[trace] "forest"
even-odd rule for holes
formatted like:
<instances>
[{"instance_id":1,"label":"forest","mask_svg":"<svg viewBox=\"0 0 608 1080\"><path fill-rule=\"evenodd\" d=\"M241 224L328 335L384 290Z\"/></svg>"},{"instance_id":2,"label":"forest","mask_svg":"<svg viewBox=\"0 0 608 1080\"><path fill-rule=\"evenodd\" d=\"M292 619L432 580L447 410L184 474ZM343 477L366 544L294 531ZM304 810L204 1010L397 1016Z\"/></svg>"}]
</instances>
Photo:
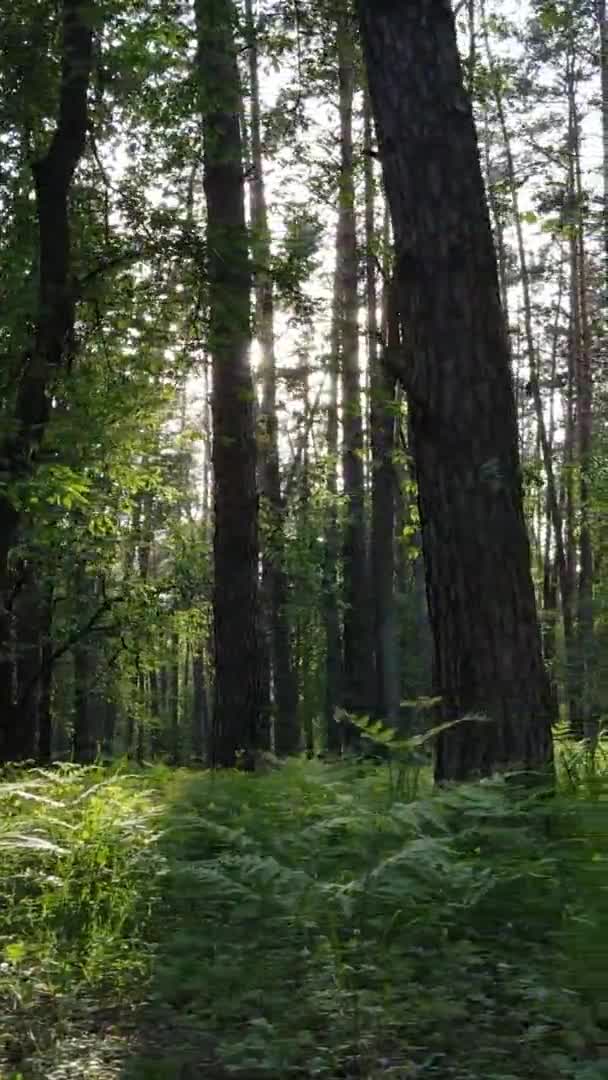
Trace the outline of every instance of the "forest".
<instances>
[{"instance_id":1,"label":"forest","mask_svg":"<svg viewBox=\"0 0 608 1080\"><path fill-rule=\"evenodd\" d=\"M608 1080L608 35L605 0L0 0L0 1080L427 1080Z\"/></svg>"}]
</instances>

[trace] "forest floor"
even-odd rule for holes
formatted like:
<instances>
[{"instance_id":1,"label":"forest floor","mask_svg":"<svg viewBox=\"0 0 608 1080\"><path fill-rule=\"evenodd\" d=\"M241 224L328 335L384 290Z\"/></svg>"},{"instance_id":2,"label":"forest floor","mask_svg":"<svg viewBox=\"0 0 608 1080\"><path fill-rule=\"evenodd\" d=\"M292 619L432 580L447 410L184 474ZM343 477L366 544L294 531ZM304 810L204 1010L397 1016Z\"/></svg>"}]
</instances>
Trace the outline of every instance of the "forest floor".
<instances>
[{"instance_id":1,"label":"forest floor","mask_svg":"<svg viewBox=\"0 0 608 1080\"><path fill-rule=\"evenodd\" d=\"M18 770L0 783L0 1080L186 1080L324 1078L474 1080L600 1080L608 1077L608 769L571 748L562 759L559 794L547 800L495 780L432 794L426 773L382 766L295 761L259 776L150 768Z\"/></svg>"}]
</instances>

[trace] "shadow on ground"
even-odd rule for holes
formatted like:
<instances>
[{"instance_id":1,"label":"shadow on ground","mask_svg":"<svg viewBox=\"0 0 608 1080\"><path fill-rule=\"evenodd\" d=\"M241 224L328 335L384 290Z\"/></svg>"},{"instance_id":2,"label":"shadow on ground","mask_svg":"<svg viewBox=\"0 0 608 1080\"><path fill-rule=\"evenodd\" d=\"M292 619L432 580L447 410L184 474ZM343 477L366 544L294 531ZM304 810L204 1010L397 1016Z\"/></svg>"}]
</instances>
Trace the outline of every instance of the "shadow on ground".
<instances>
[{"instance_id":1,"label":"shadow on ground","mask_svg":"<svg viewBox=\"0 0 608 1080\"><path fill-rule=\"evenodd\" d=\"M128 1051L124 1058L119 1080L225 1080L229 1076L218 1061L215 1049L218 1040L209 1035L208 1020L217 1026L210 1008L206 974L209 958L209 943L202 938L210 918L206 906L206 889L200 871L212 854L208 831L204 825L206 807L212 800L213 778L208 774L182 774L172 790L160 822L160 848L166 864L155 921L155 939L151 944L155 953L149 985L143 1001L129 1022Z\"/></svg>"}]
</instances>

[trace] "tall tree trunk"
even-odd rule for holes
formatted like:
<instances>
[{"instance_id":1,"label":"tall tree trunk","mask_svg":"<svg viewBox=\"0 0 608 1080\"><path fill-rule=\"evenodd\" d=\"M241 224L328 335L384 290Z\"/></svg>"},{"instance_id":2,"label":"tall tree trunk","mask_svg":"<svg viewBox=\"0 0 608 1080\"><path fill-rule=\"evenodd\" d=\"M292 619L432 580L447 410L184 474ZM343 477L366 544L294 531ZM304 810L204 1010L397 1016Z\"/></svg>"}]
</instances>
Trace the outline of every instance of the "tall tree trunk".
<instances>
[{"instance_id":1,"label":"tall tree trunk","mask_svg":"<svg viewBox=\"0 0 608 1080\"><path fill-rule=\"evenodd\" d=\"M291 633L287 611L288 583L284 568L283 501L281 495L276 393L276 370L273 285L270 271L271 251L264 180L261 127L261 112L257 39L252 0L246 0L246 10L251 96L251 146L253 173L251 184L251 220L253 239L255 283L256 330L261 352L262 403L260 416L261 426L261 486L268 516L268 536L262 555L263 573L270 610L265 614L270 630L269 641L275 704L274 743L276 752L283 756L298 750L300 735L297 714L297 683L291 655Z\"/></svg>"},{"instance_id":2,"label":"tall tree trunk","mask_svg":"<svg viewBox=\"0 0 608 1080\"><path fill-rule=\"evenodd\" d=\"M374 308L373 318L368 317L370 381L370 421L372 456L371 499L371 565L374 614L374 641L375 679L374 714L395 724L399 714L400 690L395 593L395 499L396 481L393 457L395 449L396 415L396 381L386 360L386 351L400 350L399 317L396 302L396 290L389 278L385 279L383 306L387 338L379 349L376 313L375 260L373 256L374 220L372 157L370 153L366 157L366 212L368 309ZM371 128L371 117L366 108L366 129ZM366 141L371 152L371 140L369 132Z\"/></svg>"},{"instance_id":3,"label":"tall tree trunk","mask_svg":"<svg viewBox=\"0 0 608 1080\"><path fill-rule=\"evenodd\" d=\"M214 597L215 691L211 744L211 763L215 766L233 766L241 748L251 764L257 741L261 700L258 600L258 506L256 486L256 445L254 419L254 395L249 356L250 272L244 200L244 184L240 122L242 103L234 37L235 10L232 0L194 0L198 40L197 70L204 135L204 183L207 206L207 268L210 316L209 346L213 367L214 562Z\"/></svg>"},{"instance_id":4,"label":"tall tree trunk","mask_svg":"<svg viewBox=\"0 0 608 1080\"><path fill-rule=\"evenodd\" d=\"M361 29L395 239L400 312L412 341L412 370L404 374L409 398L430 614L434 637L436 693L441 697L440 716L446 723L470 717L438 736L435 774L439 781L458 779L504 767L537 769L552 761L552 700L544 666L523 509L515 407L505 324L500 306L496 262L470 101L464 90L453 16L449 7L431 0L411 0L405 7L390 0L359 0Z\"/></svg>"},{"instance_id":5,"label":"tall tree trunk","mask_svg":"<svg viewBox=\"0 0 608 1080\"><path fill-rule=\"evenodd\" d=\"M564 526L564 542L569 596L573 598L576 573L575 485L574 481L575 463L575 396L576 382L575 378L578 330L575 249L574 241L571 237L569 266L570 272L570 318L568 352L568 364L564 408L565 417L564 434L562 495ZM566 673L568 716L570 726L575 734L577 705L576 694L576 669L574 653L574 643L570 649L566 648ZM569 609L570 614L571 638L573 642L573 616L571 599Z\"/></svg>"},{"instance_id":6,"label":"tall tree trunk","mask_svg":"<svg viewBox=\"0 0 608 1080\"><path fill-rule=\"evenodd\" d=\"M555 661L557 650L556 625L558 602L558 579L552 541L553 530L549 494L545 490L545 529L543 563L542 623L544 656L549 672L556 711L559 703L558 683L555 667ZM548 425L548 438L551 455L553 455L555 440L555 407L557 364L560 318L562 313L562 302L564 283L564 264L562 259L559 270L558 291L555 309L551 350L550 387L550 395ZM558 510L563 521L561 504Z\"/></svg>"},{"instance_id":7,"label":"tall tree trunk","mask_svg":"<svg viewBox=\"0 0 608 1080\"><path fill-rule=\"evenodd\" d=\"M359 355L358 302L358 254L356 226L352 120L355 83L355 58L353 34L348 17L341 14L338 20L337 39L341 145L340 191L341 243L338 262L340 333L341 340L343 439L342 458L345 504L343 550L344 612L343 649L343 705L348 712L363 714L369 710L371 685L371 628L369 614L370 603L366 543L364 471L364 450ZM355 729L348 725L344 732L348 741L352 741Z\"/></svg>"},{"instance_id":8,"label":"tall tree trunk","mask_svg":"<svg viewBox=\"0 0 608 1080\"><path fill-rule=\"evenodd\" d=\"M342 240L342 219L339 215L336 242L336 262L331 330L329 349L329 398L327 408L327 483L328 506L326 519L323 572L323 593L325 636L326 641L325 662L324 718L328 751L335 753L341 751L342 733L336 721L336 709L340 701L342 681L342 661L338 593L339 535L337 508L338 483L337 474L339 425L338 417L339 361L339 319L340 287L338 265Z\"/></svg>"},{"instance_id":9,"label":"tall tree trunk","mask_svg":"<svg viewBox=\"0 0 608 1080\"><path fill-rule=\"evenodd\" d=\"M575 584L578 567L577 636L568 665L570 682L569 705L569 721L571 733L581 740L591 727L591 657L593 646L593 558L589 517L589 477L591 446L592 400L591 348L589 316L587 312L584 231L580 166L580 139L577 100L576 44L572 41L568 52L566 76L568 107L568 164L567 205L570 258L570 332L568 366L567 451L567 498L570 532L569 569L573 606L575 602ZM578 552L576 533L577 515L579 537Z\"/></svg>"},{"instance_id":10,"label":"tall tree trunk","mask_svg":"<svg viewBox=\"0 0 608 1080\"><path fill-rule=\"evenodd\" d=\"M606 14L606 0L597 0L597 18L600 37L600 67L601 91L602 144L603 200L603 233L604 255L604 304L608 306L608 24Z\"/></svg>"},{"instance_id":11,"label":"tall tree trunk","mask_svg":"<svg viewBox=\"0 0 608 1080\"><path fill-rule=\"evenodd\" d=\"M315 717L318 710L318 642L308 605L302 605L296 623L298 644L297 648L299 684L298 689L298 722L306 753L309 758L314 754ZM315 553L315 542L310 520L311 483L309 445L314 412L310 399L310 382L308 368L304 374L302 399L303 409L303 423L301 471L297 509L297 530L308 540L303 558L307 566L314 565Z\"/></svg>"},{"instance_id":12,"label":"tall tree trunk","mask_svg":"<svg viewBox=\"0 0 608 1080\"><path fill-rule=\"evenodd\" d=\"M369 93L366 89L364 105L365 206L367 315L368 359L370 395L371 487L371 531L370 544L371 580L374 610L374 638L373 645L375 684L374 697L374 714L395 724L398 718L400 700L394 581L395 573L395 477L393 459L396 424L395 380L385 362L385 347L392 348L396 342L382 340L379 332L377 315L375 197L372 119ZM384 310L383 324L387 326L389 338L396 335L399 348L399 330L397 305L390 302L391 286L385 278L383 306ZM390 232L387 212L385 227L386 249Z\"/></svg>"},{"instance_id":13,"label":"tall tree trunk","mask_svg":"<svg viewBox=\"0 0 608 1080\"><path fill-rule=\"evenodd\" d=\"M49 389L71 348L74 322L74 298L70 267L70 235L68 201L73 175L85 147L88 120L87 101L92 49L92 28L96 5L90 0L62 0L62 56L58 111L55 128L46 154L33 164L39 235L38 317L34 340L22 359L14 406L14 433L3 443L1 454L7 489L30 474L35 456L46 431L50 405ZM8 608L10 589L10 553L18 538L21 515L7 494L0 496L0 761L11 756L10 738L14 723L12 685L11 617Z\"/></svg>"},{"instance_id":14,"label":"tall tree trunk","mask_svg":"<svg viewBox=\"0 0 608 1080\"><path fill-rule=\"evenodd\" d=\"M592 340L588 301L587 262L583 203L584 199L581 172L580 129L574 72L569 82L571 142L576 220L576 263L580 337L577 353L576 382L577 410L577 448L578 454L580 521L579 526L579 568L577 610L578 627L577 648L580 677L579 709L582 732L586 738L595 739L598 733L593 718L594 642L593 593L594 570L591 531L591 466L593 411ZM574 69L575 46L572 42L572 68Z\"/></svg>"}]
</instances>

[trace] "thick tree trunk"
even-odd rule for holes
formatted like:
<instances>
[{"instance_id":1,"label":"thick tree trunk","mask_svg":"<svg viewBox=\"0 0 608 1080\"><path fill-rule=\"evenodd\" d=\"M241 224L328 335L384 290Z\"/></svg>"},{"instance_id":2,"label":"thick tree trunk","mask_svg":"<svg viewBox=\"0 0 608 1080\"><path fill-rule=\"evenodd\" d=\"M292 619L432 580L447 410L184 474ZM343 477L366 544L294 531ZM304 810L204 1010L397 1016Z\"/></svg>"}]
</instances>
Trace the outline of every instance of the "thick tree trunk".
<instances>
[{"instance_id":1,"label":"thick tree trunk","mask_svg":"<svg viewBox=\"0 0 608 1080\"><path fill-rule=\"evenodd\" d=\"M286 755L297 751L300 739L297 711L298 700L296 676L292 665L291 632L287 611L288 583L284 568L283 502L281 494L277 418L273 283L270 272L271 254L263 168L257 38L253 14L253 0L246 0L246 10L251 98L251 148L253 171L251 186L251 220L253 239L255 282L256 328L261 353L262 405L260 415L261 429L261 489L266 502L268 534L262 555L264 590L269 609L264 616L269 628L269 647L274 695L274 743L277 754Z\"/></svg>"},{"instance_id":2,"label":"thick tree trunk","mask_svg":"<svg viewBox=\"0 0 608 1080\"><path fill-rule=\"evenodd\" d=\"M74 320L74 300L70 269L70 238L68 200L73 175L85 147L88 118L87 101L92 49L92 27L96 5L90 0L62 0L62 61L57 120L47 153L33 165L39 233L38 321L32 345L23 357L14 402L14 432L0 449L3 471L9 488L30 473L35 455L45 433L49 412L49 387L71 349ZM15 721L13 706L12 675L11 623L8 602L11 587L9 557L18 537L20 514L7 495L0 495L0 761L10 755L10 730Z\"/></svg>"},{"instance_id":3,"label":"thick tree trunk","mask_svg":"<svg viewBox=\"0 0 608 1080\"><path fill-rule=\"evenodd\" d=\"M342 223L338 266L341 351L343 438L342 459L345 505L343 548L344 614L343 639L343 705L348 712L363 714L369 710L372 678L370 601L366 541L363 427L361 401L358 313L358 252L356 226L352 117L355 82L355 58L352 30L348 18L340 14L337 29L341 143L340 202L339 211ZM344 732L348 741L352 741L355 729L348 725Z\"/></svg>"},{"instance_id":4,"label":"thick tree trunk","mask_svg":"<svg viewBox=\"0 0 608 1080\"><path fill-rule=\"evenodd\" d=\"M244 202L244 185L240 120L242 103L234 39L235 12L232 0L195 0L198 41L197 69L204 134L204 183L207 206L207 266L210 315L209 348L213 365L214 577L215 698L211 742L211 763L215 766L233 766L241 749L251 763L258 738L261 698L258 601L258 509L256 485L256 445L254 421L254 395L249 356L250 272Z\"/></svg>"},{"instance_id":5,"label":"thick tree trunk","mask_svg":"<svg viewBox=\"0 0 608 1080\"><path fill-rule=\"evenodd\" d=\"M542 768L552 760L552 701L543 662L522 497L515 408L505 324L500 306L496 263L470 102L464 90L453 16L448 6L432 0L412 0L405 6L393 0L360 0L361 29L395 239L400 312L412 341L412 371L405 373L410 407L429 604L434 639L436 692L441 696L440 716L445 723L470 718L439 735L435 776L442 782L509 767Z\"/></svg>"}]
</instances>

